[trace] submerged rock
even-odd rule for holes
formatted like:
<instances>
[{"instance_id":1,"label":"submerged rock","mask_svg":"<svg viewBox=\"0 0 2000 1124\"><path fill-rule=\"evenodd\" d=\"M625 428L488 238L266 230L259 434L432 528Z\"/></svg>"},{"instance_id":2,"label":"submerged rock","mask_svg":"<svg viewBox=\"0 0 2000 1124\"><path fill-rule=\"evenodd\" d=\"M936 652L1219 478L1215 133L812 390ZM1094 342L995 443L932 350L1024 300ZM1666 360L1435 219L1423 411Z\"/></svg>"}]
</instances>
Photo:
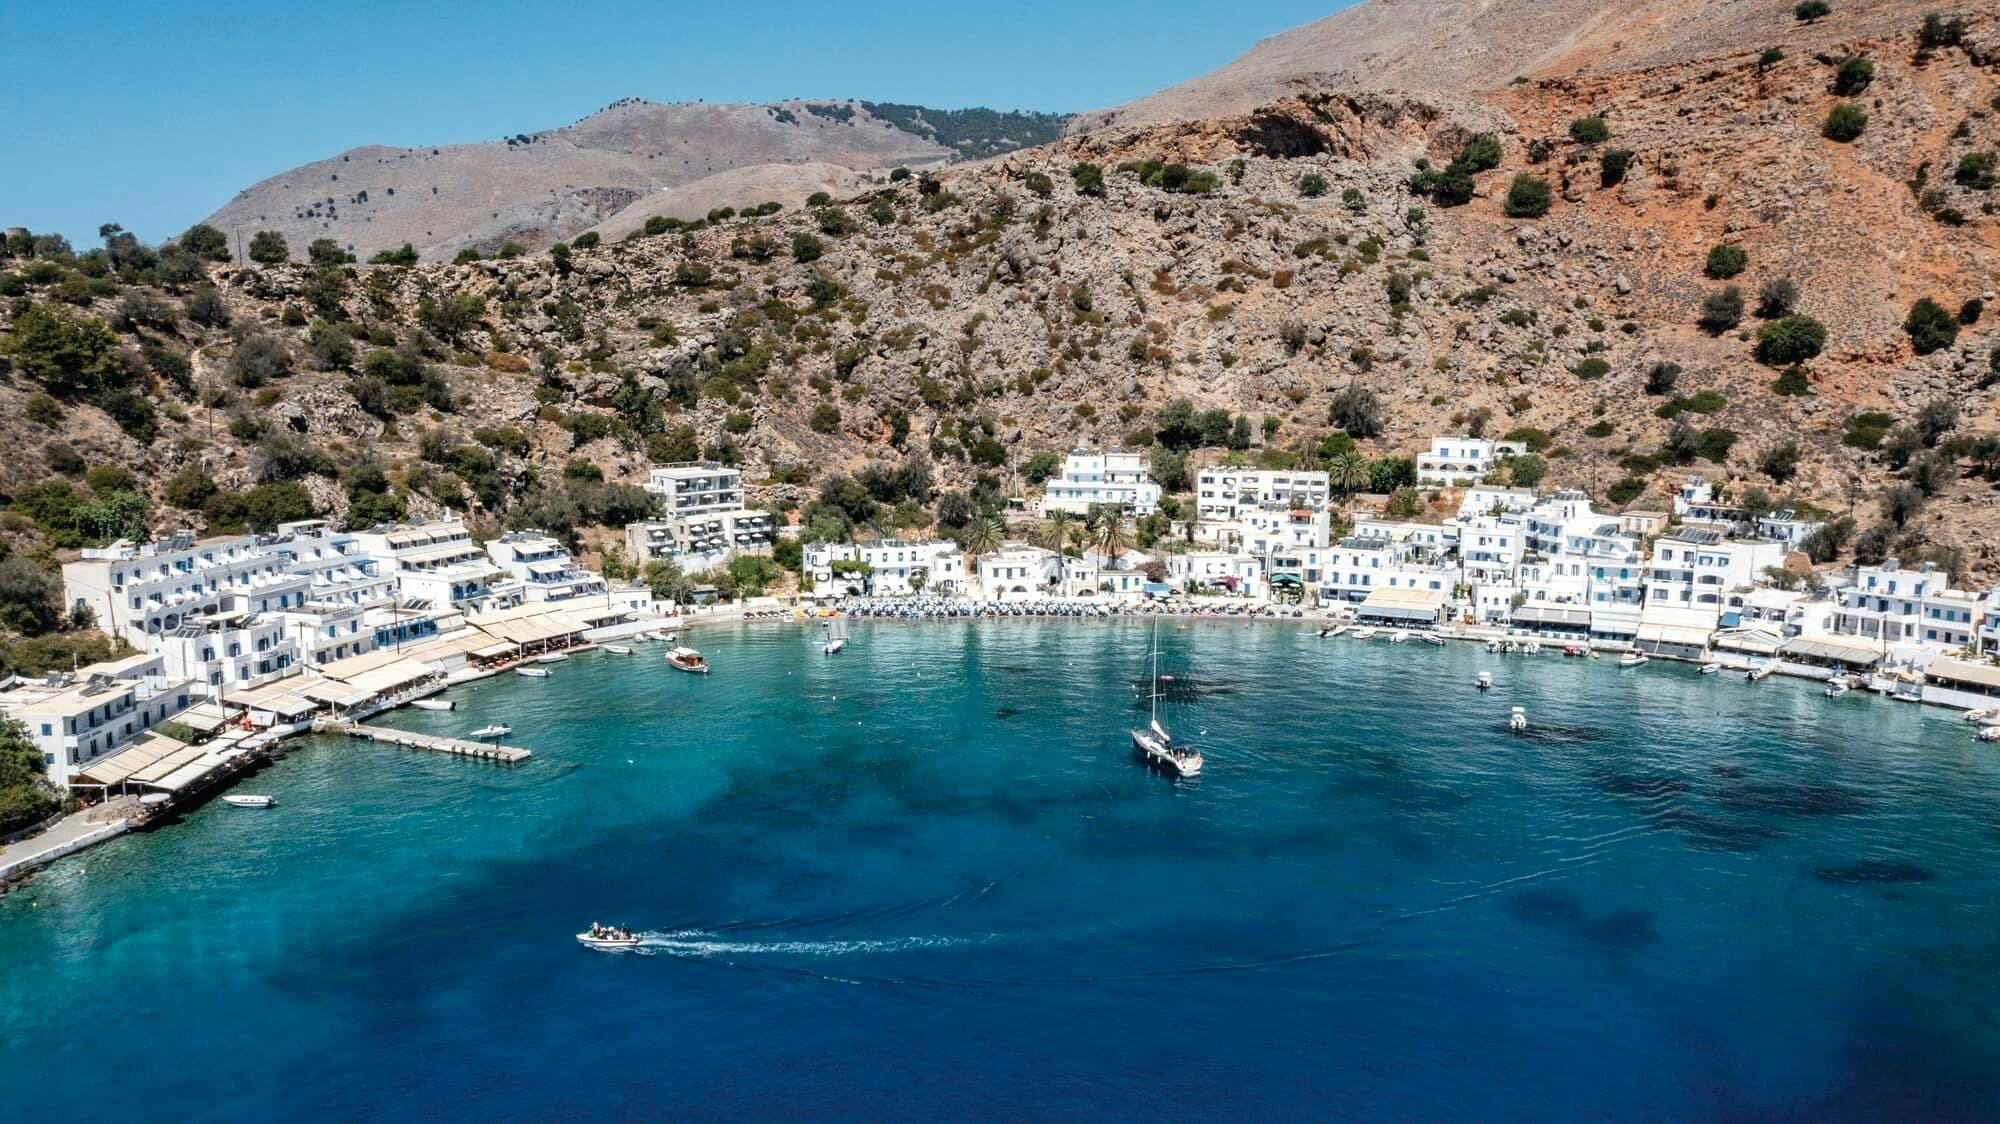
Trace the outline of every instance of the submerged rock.
<instances>
[{"instance_id":1,"label":"submerged rock","mask_svg":"<svg viewBox=\"0 0 2000 1124\"><path fill-rule=\"evenodd\" d=\"M1628 951L1656 943L1660 938L1653 911L1635 908L1628 908L1615 911L1580 926L1579 932L1594 943L1604 948L1619 951Z\"/></svg>"},{"instance_id":2,"label":"submerged rock","mask_svg":"<svg viewBox=\"0 0 2000 1124\"><path fill-rule=\"evenodd\" d=\"M1802 816L1822 816L1855 814L1869 810L1873 804L1866 796L1834 785L1815 783L1788 784L1769 782L1740 785L1723 791L1717 799L1729 808Z\"/></svg>"},{"instance_id":3,"label":"submerged rock","mask_svg":"<svg viewBox=\"0 0 2000 1124\"><path fill-rule=\"evenodd\" d=\"M1840 866L1816 868L1814 873L1817 878L1828 883L1848 885L1865 884L1887 884L1925 882L1931 880L1933 872L1926 868L1901 861L1877 859L1864 859Z\"/></svg>"},{"instance_id":4,"label":"submerged rock","mask_svg":"<svg viewBox=\"0 0 2000 1124\"><path fill-rule=\"evenodd\" d=\"M1638 776L1627 774L1604 774L1597 778L1597 787L1610 795L1650 800L1656 800L1685 794L1692 788L1687 780L1670 776Z\"/></svg>"}]
</instances>

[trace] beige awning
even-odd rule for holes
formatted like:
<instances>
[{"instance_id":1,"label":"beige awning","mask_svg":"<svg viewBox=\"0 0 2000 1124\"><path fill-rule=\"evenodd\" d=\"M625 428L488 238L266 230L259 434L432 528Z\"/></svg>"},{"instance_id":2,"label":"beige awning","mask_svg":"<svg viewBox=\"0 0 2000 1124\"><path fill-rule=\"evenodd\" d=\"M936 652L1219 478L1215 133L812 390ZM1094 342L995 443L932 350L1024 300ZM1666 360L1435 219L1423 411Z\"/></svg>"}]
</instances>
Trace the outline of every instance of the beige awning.
<instances>
[{"instance_id":1,"label":"beige awning","mask_svg":"<svg viewBox=\"0 0 2000 1124\"><path fill-rule=\"evenodd\" d=\"M1716 635L1715 646L1719 649L1761 655L1777 654L1784 640L1777 634L1761 629L1727 630Z\"/></svg>"},{"instance_id":2,"label":"beige awning","mask_svg":"<svg viewBox=\"0 0 2000 1124\"><path fill-rule=\"evenodd\" d=\"M1849 665L1857 667L1868 667L1880 662L1883 657L1878 647L1829 637L1820 636L1811 638L1799 637L1787 642L1780 651L1783 657L1799 657Z\"/></svg>"},{"instance_id":3,"label":"beige awning","mask_svg":"<svg viewBox=\"0 0 2000 1124\"><path fill-rule=\"evenodd\" d=\"M188 744L162 734L149 732L140 736L124 749L90 764L78 774L82 780L91 784L114 785L122 783L137 773L170 756L192 749Z\"/></svg>"},{"instance_id":4,"label":"beige awning","mask_svg":"<svg viewBox=\"0 0 2000 1124\"><path fill-rule=\"evenodd\" d=\"M1976 664L1948 658L1941 658L1933 661L1926 670L1926 674L1934 680L1940 680L1947 684L1962 684L1987 689L2000 688L2000 667L1987 664Z\"/></svg>"},{"instance_id":5,"label":"beige awning","mask_svg":"<svg viewBox=\"0 0 2000 1124\"><path fill-rule=\"evenodd\" d=\"M368 696L385 694L411 683L428 678L435 673L426 663L411 659L401 659L391 664L356 676L346 680L349 687Z\"/></svg>"},{"instance_id":6,"label":"beige awning","mask_svg":"<svg viewBox=\"0 0 2000 1124\"><path fill-rule=\"evenodd\" d=\"M211 733L227 725L229 717L225 709L219 704L212 702L201 702L182 712L173 719L198 732Z\"/></svg>"},{"instance_id":7,"label":"beige awning","mask_svg":"<svg viewBox=\"0 0 2000 1124\"><path fill-rule=\"evenodd\" d=\"M370 697L369 693L347 684L330 680L319 680L302 686L297 690L301 696L336 707L349 707L364 701Z\"/></svg>"},{"instance_id":8,"label":"beige awning","mask_svg":"<svg viewBox=\"0 0 2000 1124\"><path fill-rule=\"evenodd\" d=\"M1416 589L1393 589L1385 588L1372 591L1358 608L1358 614L1412 620L1435 620L1444 600L1443 591Z\"/></svg>"},{"instance_id":9,"label":"beige awning","mask_svg":"<svg viewBox=\"0 0 2000 1124\"><path fill-rule=\"evenodd\" d=\"M332 662L318 668L319 673L329 679L347 681L367 673L397 663L405 657L393 648L379 648L372 651Z\"/></svg>"}]
</instances>

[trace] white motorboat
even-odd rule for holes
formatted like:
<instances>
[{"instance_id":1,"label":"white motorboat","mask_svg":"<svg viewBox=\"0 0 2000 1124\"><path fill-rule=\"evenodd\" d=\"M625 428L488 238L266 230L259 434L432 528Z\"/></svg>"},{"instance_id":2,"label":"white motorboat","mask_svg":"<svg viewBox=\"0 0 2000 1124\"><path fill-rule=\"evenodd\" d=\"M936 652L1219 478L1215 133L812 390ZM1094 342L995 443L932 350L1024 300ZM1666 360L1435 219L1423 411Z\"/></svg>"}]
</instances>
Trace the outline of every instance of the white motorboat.
<instances>
[{"instance_id":1,"label":"white motorboat","mask_svg":"<svg viewBox=\"0 0 2000 1124\"><path fill-rule=\"evenodd\" d=\"M571 657L566 653L557 652L541 654L534 658L538 664L554 664L568 661Z\"/></svg>"},{"instance_id":2,"label":"white motorboat","mask_svg":"<svg viewBox=\"0 0 2000 1124\"><path fill-rule=\"evenodd\" d=\"M1751 667L1746 673L1746 681L1751 682L1761 682L1772 675L1774 669L1768 664L1762 664Z\"/></svg>"},{"instance_id":3,"label":"white motorboat","mask_svg":"<svg viewBox=\"0 0 2000 1124\"><path fill-rule=\"evenodd\" d=\"M1526 730L1528 724L1524 707L1516 706L1511 709L1508 724L1510 731L1518 733Z\"/></svg>"},{"instance_id":4,"label":"white motorboat","mask_svg":"<svg viewBox=\"0 0 2000 1124\"><path fill-rule=\"evenodd\" d=\"M632 655L634 650L631 647L622 645L605 645L603 650L609 654L620 655Z\"/></svg>"},{"instance_id":5,"label":"white motorboat","mask_svg":"<svg viewBox=\"0 0 2000 1124\"><path fill-rule=\"evenodd\" d=\"M1649 662L1648 657L1640 653L1632 652L1619 657L1618 664L1619 668L1630 668L1639 666Z\"/></svg>"},{"instance_id":6,"label":"white motorboat","mask_svg":"<svg viewBox=\"0 0 2000 1124\"><path fill-rule=\"evenodd\" d=\"M1980 729L1976 736L1981 742L1993 742L2000 741L2000 726L1988 726Z\"/></svg>"},{"instance_id":7,"label":"white motorboat","mask_svg":"<svg viewBox=\"0 0 2000 1124\"><path fill-rule=\"evenodd\" d=\"M843 649L848 639L848 625L846 616L836 615L826 619L826 638L822 652L827 655L835 654Z\"/></svg>"},{"instance_id":8,"label":"white motorboat","mask_svg":"<svg viewBox=\"0 0 2000 1124\"><path fill-rule=\"evenodd\" d=\"M1539 642L1535 641L1529 641L1522 650L1526 654L1539 654L1542 648Z\"/></svg>"},{"instance_id":9,"label":"white motorboat","mask_svg":"<svg viewBox=\"0 0 2000 1124\"><path fill-rule=\"evenodd\" d=\"M679 670L695 674L707 674L710 668L704 657L695 649L677 646L668 653L666 659L669 664Z\"/></svg>"},{"instance_id":10,"label":"white motorboat","mask_svg":"<svg viewBox=\"0 0 2000 1124\"><path fill-rule=\"evenodd\" d=\"M234 807L251 808L269 808L275 805L275 799L268 795L246 794L227 794L222 797L224 802Z\"/></svg>"},{"instance_id":11,"label":"white motorboat","mask_svg":"<svg viewBox=\"0 0 2000 1124\"><path fill-rule=\"evenodd\" d=\"M1398 630L1391 633L1388 639L1390 643L1395 644L1404 643L1410 639L1410 633L1406 630Z\"/></svg>"},{"instance_id":12,"label":"white motorboat","mask_svg":"<svg viewBox=\"0 0 2000 1124\"><path fill-rule=\"evenodd\" d=\"M1972 710L1965 713L1964 722L1984 725L1993 720L2000 720L2000 709L1984 709L1982 710Z\"/></svg>"},{"instance_id":13,"label":"white motorboat","mask_svg":"<svg viewBox=\"0 0 2000 1124\"><path fill-rule=\"evenodd\" d=\"M548 678L552 673L546 669L537 667L520 667L515 669L518 676L532 678Z\"/></svg>"},{"instance_id":14,"label":"white motorboat","mask_svg":"<svg viewBox=\"0 0 2000 1124\"><path fill-rule=\"evenodd\" d=\"M1376 635L1378 630L1373 627L1364 626L1355 630L1352 634L1355 639L1365 641L1371 639Z\"/></svg>"},{"instance_id":15,"label":"white motorboat","mask_svg":"<svg viewBox=\"0 0 2000 1124\"><path fill-rule=\"evenodd\" d=\"M1828 680L1824 692L1825 696L1829 698L1837 698L1849 692L1853 688L1845 675L1835 675Z\"/></svg>"},{"instance_id":16,"label":"white motorboat","mask_svg":"<svg viewBox=\"0 0 2000 1124\"><path fill-rule=\"evenodd\" d=\"M630 950L639 946L640 938L628 928L617 926L604 926L593 924L591 928L577 934L577 940L586 947L596 950L613 952Z\"/></svg>"},{"instance_id":17,"label":"white motorboat","mask_svg":"<svg viewBox=\"0 0 2000 1124\"><path fill-rule=\"evenodd\" d=\"M1486 649L1489 653L1498 654L1501 650L1501 642L1495 638L1487 642Z\"/></svg>"},{"instance_id":18,"label":"white motorboat","mask_svg":"<svg viewBox=\"0 0 2000 1124\"><path fill-rule=\"evenodd\" d=\"M496 739L511 734L511 726L500 724L494 724L472 731L470 737L484 739L491 738Z\"/></svg>"},{"instance_id":19,"label":"white motorboat","mask_svg":"<svg viewBox=\"0 0 2000 1124\"><path fill-rule=\"evenodd\" d=\"M1446 646L1447 642L1444 638L1434 633L1422 633L1421 638L1424 642L1433 646Z\"/></svg>"},{"instance_id":20,"label":"white motorboat","mask_svg":"<svg viewBox=\"0 0 2000 1124\"><path fill-rule=\"evenodd\" d=\"M451 700L428 698L414 700L411 705L419 709L434 711L449 711L455 709L455 703Z\"/></svg>"},{"instance_id":21,"label":"white motorboat","mask_svg":"<svg viewBox=\"0 0 2000 1124\"><path fill-rule=\"evenodd\" d=\"M1709 662L1701 665L1699 669L1700 674L1706 676L1719 674L1723 669L1723 665L1718 662Z\"/></svg>"},{"instance_id":22,"label":"white motorboat","mask_svg":"<svg viewBox=\"0 0 2000 1124\"><path fill-rule=\"evenodd\" d=\"M1160 685L1162 681L1158 671L1159 653L1157 638L1158 621L1156 617L1153 623L1152 673L1148 693L1150 712L1149 725L1144 729L1130 731L1135 755L1150 766L1183 778L1198 776L1203 769L1204 759L1199 749L1190 743L1172 736L1161 723L1158 712L1158 703L1162 695Z\"/></svg>"},{"instance_id":23,"label":"white motorboat","mask_svg":"<svg viewBox=\"0 0 2000 1124\"><path fill-rule=\"evenodd\" d=\"M1482 691L1490 690L1493 685L1492 673L1486 671L1481 671L1477 673L1476 682L1476 688Z\"/></svg>"}]
</instances>

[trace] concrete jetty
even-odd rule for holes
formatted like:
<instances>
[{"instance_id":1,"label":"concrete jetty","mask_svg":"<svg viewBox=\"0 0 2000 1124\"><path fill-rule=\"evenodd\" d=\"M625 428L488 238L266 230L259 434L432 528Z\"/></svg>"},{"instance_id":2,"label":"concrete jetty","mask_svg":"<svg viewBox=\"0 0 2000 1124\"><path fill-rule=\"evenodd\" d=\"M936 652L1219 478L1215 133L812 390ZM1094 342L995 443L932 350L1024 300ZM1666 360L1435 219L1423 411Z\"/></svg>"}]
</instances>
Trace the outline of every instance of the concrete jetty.
<instances>
[{"instance_id":1,"label":"concrete jetty","mask_svg":"<svg viewBox=\"0 0 2000 1124\"><path fill-rule=\"evenodd\" d=\"M478 759L510 765L523 763L533 755L528 749L413 732L341 720L322 720L315 723L315 732L344 735L412 749Z\"/></svg>"}]
</instances>

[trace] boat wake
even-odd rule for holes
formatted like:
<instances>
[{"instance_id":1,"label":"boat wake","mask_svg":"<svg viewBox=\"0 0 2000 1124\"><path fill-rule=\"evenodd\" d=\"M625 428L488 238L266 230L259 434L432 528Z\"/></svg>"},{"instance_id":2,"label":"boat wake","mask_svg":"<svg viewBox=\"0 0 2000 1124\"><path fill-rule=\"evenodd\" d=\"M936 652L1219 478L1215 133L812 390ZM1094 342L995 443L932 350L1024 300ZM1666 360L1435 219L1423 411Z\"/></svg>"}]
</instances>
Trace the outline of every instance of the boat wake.
<instances>
[{"instance_id":1,"label":"boat wake","mask_svg":"<svg viewBox=\"0 0 2000 1124\"><path fill-rule=\"evenodd\" d=\"M641 932L638 951L679 957L730 960L735 958L760 956L839 957L874 955L958 947L989 942L993 937L975 938L940 936L921 936L875 939L757 940L733 940L720 933L705 929Z\"/></svg>"}]
</instances>

